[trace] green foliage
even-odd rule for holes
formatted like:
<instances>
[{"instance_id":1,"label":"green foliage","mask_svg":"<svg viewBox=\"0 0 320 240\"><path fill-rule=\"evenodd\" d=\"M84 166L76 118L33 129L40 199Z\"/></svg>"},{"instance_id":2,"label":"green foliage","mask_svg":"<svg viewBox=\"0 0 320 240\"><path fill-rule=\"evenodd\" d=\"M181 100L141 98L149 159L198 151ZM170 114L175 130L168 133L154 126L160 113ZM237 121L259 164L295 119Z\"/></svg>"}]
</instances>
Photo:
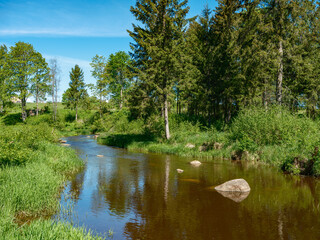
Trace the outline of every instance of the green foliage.
<instances>
[{"instance_id":1,"label":"green foliage","mask_svg":"<svg viewBox=\"0 0 320 240\"><path fill-rule=\"evenodd\" d=\"M319 133L318 135L319 129L317 123L305 117L299 117L292 114L284 108L274 107L267 110L260 108L251 108L242 110L234 120L231 126L231 132L230 139L233 141L238 141L252 145L260 146L265 145L285 145L288 147L294 147L298 149L307 149L307 151L312 151L314 146L319 142L320 138Z\"/></svg>"},{"instance_id":2,"label":"green foliage","mask_svg":"<svg viewBox=\"0 0 320 240\"><path fill-rule=\"evenodd\" d=\"M88 232L83 228L75 228L68 224L42 219L47 218L56 212L59 206L59 201L57 197L63 183L67 178L68 175L73 174L83 167L84 163L76 156L75 151L70 148L65 148L60 146L55 143L57 139L51 127L40 121L46 121L42 116L29 118L27 124L21 124L13 126L7 126L1 125L0 140L0 208L1 213L0 218L0 239L101 239ZM37 122L40 124L34 125L30 125Z\"/></svg>"},{"instance_id":3,"label":"green foliage","mask_svg":"<svg viewBox=\"0 0 320 240\"><path fill-rule=\"evenodd\" d=\"M22 125L3 127L4 128L0 133L0 165L19 165L27 162L32 160L35 155L37 154L37 150L39 150L43 141L55 142L57 138L52 131L52 129L46 124L40 124L36 126Z\"/></svg>"}]
</instances>

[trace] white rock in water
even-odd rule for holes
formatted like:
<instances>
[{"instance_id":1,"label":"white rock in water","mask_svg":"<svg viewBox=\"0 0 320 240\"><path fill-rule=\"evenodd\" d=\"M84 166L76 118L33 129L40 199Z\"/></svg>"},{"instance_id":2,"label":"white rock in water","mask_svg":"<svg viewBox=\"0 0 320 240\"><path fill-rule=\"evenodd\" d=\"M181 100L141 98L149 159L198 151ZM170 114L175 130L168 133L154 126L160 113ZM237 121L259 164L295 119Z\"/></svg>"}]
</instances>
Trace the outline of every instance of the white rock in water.
<instances>
[{"instance_id":1,"label":"white rock in water","mask_svg":"<svg viewBox=\"0 0 320 240\"><path fill-rule=\"evenodd\" d=\"M97 157L104 157L104 155L97 155Z\"/></svg>"},{"instance_id":2,"label":"white rock in water","mask_svg":"<svg viewBox=\"0 0 320 240\"><path fill-rule=\"evenodd\" d=\"M223 192L248 192L251 190L249 184L243 179L235 179L226 182L216 187L215 186L215 190Z\"/></svg>"},{"instance_id":3,"label":"white rock in water","mask_svg":"<svg viewBox=\"0 0 320 240\"><path fill-rule=\"evenodd\" d=\"M196 160L192 161L189 163L193 166L197 167L201 165L201 162Z\"/></svg>"},{"instance_id":4,"label":"white rock in water","mask_svg":"<svg viewBox=\"0 0 320 240\"><path fill-rule=\"evenodd\" d=\"M181 169L177 169L178 174L179 173L183 173L185 171Z\"/></svg>"},{"instance_id":5,"label":"white rock in water","mask_svg":"<svg viewBox=\"0 0 320 240\"><path fill-rule=\"evenodd\" d=\"M70 146L70 144L68 144L62 143L61 146Z\"/></svg>"}]
</instances>

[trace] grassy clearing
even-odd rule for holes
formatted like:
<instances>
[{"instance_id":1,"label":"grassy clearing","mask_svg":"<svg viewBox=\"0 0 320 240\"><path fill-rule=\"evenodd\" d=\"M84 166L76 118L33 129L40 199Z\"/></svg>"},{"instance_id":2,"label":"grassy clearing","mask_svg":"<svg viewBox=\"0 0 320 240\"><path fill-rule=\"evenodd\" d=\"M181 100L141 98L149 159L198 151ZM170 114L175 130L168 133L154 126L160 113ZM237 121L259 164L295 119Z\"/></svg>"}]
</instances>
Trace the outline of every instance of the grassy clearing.
<instances>
[{"instance_id":1,"label":"grassy clearing","mask_svg":"<svg viewBox=\"0 0 320 240\"><path fill-rule=\"evenodd\" d=\"M37 126L24 124L12 126L7 126L1 125L0 140L0 206L0 239L101 239L81 228L75 228L65 223L59 223L47 219L59 209L59 200L58 198L61 188L69 175L75 173L81 169L84 163L78 158L72 149L59 146L56 142L57 136L51 127L47 124L42 123Z\"/></svg>"}]
</instances>

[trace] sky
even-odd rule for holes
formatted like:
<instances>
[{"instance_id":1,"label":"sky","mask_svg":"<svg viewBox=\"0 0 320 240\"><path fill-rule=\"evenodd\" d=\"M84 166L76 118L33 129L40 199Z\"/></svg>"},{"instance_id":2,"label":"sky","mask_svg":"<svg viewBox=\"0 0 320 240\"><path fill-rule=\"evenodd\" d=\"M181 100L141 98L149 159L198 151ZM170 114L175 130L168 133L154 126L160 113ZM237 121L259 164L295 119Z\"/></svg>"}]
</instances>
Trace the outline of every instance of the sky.
<instances>
[{"instance_id":1,"label":"sky","mask_svg":"<svg viewBox=\"0 0 320 240\"><path fill-rule=\"evenodd\" d=\"M97 54L107 57L112 53L119 51L130 51L130 43L132 40L127 33L127 29L132 30L132 23L136 21L130 10L130 6L135 6L136 0L67 0L0 0L0 45L4 44L8 47L13 46L16 42L21 41L29 43L46 58L47 62L53 58L57 59L61 72L60 76L61 80L59 93L60 97L67 88L70 80L69 75L70 69L77 64L84 70L84 78L86 83L95 83L95 79L91 75L91 68L89 64L92 58ZM190 9L188 17L192 17L201 14L204 6L208 4L209 8L214 9L217 5L217 0L189 0L188 5Z\"/></svg>"}]
</instances>

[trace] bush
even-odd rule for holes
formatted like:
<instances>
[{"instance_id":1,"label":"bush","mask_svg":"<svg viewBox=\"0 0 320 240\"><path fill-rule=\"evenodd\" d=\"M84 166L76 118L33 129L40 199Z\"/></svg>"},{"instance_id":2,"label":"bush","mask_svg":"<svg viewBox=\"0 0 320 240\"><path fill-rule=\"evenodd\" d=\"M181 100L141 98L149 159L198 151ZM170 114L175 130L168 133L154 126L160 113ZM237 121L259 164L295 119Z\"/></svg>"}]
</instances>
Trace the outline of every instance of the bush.
<instances>
[{"instance_id":1,"label":"bush","mask_svg":"<svg viewBox=\"0 0 320 240\"><path fill-rule=\"evenodd\" d=\"M241 146L245 149L250 150L249 148L255 149L259 146L268 145L286 145L287 147L291 147L307 149L308 151L312 151L314 147L320 140L320 136L318 133L320 129L316 123L307 117L299 117L292 114L284 108L277 107L273 107L266 111L261 108L251 108L242 110L234 120L231 127L230 138L233 141L239 141Z\"/></svg>"},{"instance_id":2,"label":"bush","mask_svg":"<svg viewBox=\"0 0 320 240\"><path fill-rule=\"evenodd\" d=\"M0 133L0 165L17 165L22 164L29 161L36 153L35 151L38 150L44 141L49 142L53 142L57 141L57 136L52 132L52 128L48 124L42 123L37 126L24 125L20 125L3 127Z\"/></svg>"}]
</instances>

